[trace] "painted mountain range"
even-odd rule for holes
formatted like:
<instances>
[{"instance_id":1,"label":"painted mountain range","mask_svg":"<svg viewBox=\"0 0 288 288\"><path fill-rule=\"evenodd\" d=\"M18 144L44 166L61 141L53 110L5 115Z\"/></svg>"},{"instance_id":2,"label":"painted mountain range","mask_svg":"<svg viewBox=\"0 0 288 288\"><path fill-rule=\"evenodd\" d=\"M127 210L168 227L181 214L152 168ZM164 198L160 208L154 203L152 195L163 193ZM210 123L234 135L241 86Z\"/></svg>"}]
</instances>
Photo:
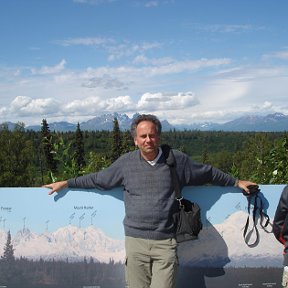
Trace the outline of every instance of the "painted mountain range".
<instances>
[{"instance_id":1,"label":"painted mountain range","mask_svg":"<svg viewBox=\"0 0 288 288\"><path fill-rule=\"evenodd\" d=\"M260 241L256 247L251 248L246 245L242 235L247 216L245 212L241 211L237 211L226 219L223 223L204 228L201 232L198 240L185 242L179 245L178 254L181 265L205 267L281 267L282 263L282 247L275 239L272 233L268 233L259 227ZM34 233L27 229L22 229L12 236L12 243L15 250L13 254L17 257L21 256L31 259L47 259L77 261L83 261L84 258L89 259L92 257L94 261L104 262L107 263L112 259L117 262L123 262L125 257L124 240L118 240L110 238L101 230L91 225L85 228L81 228L69 225L52 232L47 232L40 234ZM4 248L6 241L7 233L0 229L0 255Z\"/></svg>"}]
</instances>

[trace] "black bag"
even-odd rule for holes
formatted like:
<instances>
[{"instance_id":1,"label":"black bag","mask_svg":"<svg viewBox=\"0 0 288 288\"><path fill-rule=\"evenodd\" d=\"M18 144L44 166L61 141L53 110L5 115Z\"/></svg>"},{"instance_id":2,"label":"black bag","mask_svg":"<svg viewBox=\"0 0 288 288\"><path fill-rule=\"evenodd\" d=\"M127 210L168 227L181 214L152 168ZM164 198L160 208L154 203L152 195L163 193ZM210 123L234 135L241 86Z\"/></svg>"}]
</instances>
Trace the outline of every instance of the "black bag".
<instances>
[{"instance_id":1,"label":"black bag","mask_svg":"<svg viewBox=\"0 0 288 288\"><path fill-rule=\"evenodd\" d=\"M176 241L179 243L185 241L197 239L198 235L201 230L203 226L201 220L201 213L200 208L198 204L182 197L178 177L175 166L176 165L174 155L171 148L167 145L162 145L162 150L165 156L166 162L170 169L172 181L174 187L175 193L175 199L176 211L173 216L176 232Z\"/></svg>"},{"instance_id":2,"label":"black bag","mask_svg":"<svg viewBox=\"0 0 288 288\"><path fill-rule=\"evenodd\" d=\"M200 206L196 203L183 198L177 199L178 211L174 215L174 222L176 225L176 241L179 243L184 241L197 239L198 235L202 228L201 213Z\"/></svg>"}]
</instances>

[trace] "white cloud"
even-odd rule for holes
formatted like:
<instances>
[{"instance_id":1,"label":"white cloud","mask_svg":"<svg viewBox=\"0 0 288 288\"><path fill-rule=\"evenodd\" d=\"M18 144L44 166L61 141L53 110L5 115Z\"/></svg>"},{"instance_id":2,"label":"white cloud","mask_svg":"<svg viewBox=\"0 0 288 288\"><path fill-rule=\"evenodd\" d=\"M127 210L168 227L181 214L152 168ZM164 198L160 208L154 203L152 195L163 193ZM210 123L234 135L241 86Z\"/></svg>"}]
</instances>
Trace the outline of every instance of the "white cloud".
<instances>
[{"instance_id":1,"label":"white cloud","mask_svg":"<svg viewBox=\"0 0 288 288\"><path fill-rule=\"evenodd\" d=\"M0 117L3 117L4 119L4 117L7 113L7 108L5 107L0 107Z\"/></svg>"},{"instance_id":2,"label":"white cloud","mask_svg":"<svg viewBox=\"0 0 288 288\"><path fill-rule=\"evenodd\" d=\"M180 93L176 94L168 93L147 93L143 94L137 105L137 109L140 110L152 111L173 110L185 109L189 107L197 105L199 103L198 100L192 92L187 92L185 93Z\"/></svg>"},{"instance_id":3,"label":"white cloud","mask_svg":"<svg viewBox=\"0 0 288 288\"><path fill-rule=\"evenodd\" d=\"M149 65L156 66L154 65L160 66L175 62L172 58L168 57L158 58L148 58L144 55L139 55L135 57L132 63L135 64L140 64Z\"/></svg>"},{"instance_id":4,"label":"white cloud","mask_svg":"<svg viewBox=\"0 0 288 288\"><path fill-rule=\"evenodd\" d=\"M93 76L90 78L89 78L83 82L82 86L88 88L94 88L101 87L105 89L113 89L122 90L126 89L126 87L127 83L120 81L118 78L110 76L109 74L105 74L100 77L95 76Z\"/></svg>"},{"instance_id":5,"label":"white cloud","mask_svg":"<svg viewBox=\"0 0 288 288\"><path fill-rule=\"evenodd\" d=\"M257 26L249 24L214 24L206 25L199 23L186 23L185 25L189 27L192 27L192 29L197 30L204 32L219 33L238 33L251 32L264 30L268 29L264 26Z\"/></svg>"},{"instance_id":6,"label":"white cloud","mask_svg":"<svg viewBox=\"0 0 288 288\"><path fill-rule=\"evenodd\" d=\"M109 61L113 61L124 57L129 57L134 55L140 53L140 54L147 51L159 48L163 45L157 42L152 42L132 43L127 41L123 41L123 42L116 45L107 46L107 51L109 54L108 59Z\"/></svg>"},{"instance_id":7,"label":"white cloud","mask_svg":"<svg viewBox=\"0 0 288 288\"><path fill-rule=\"evenodd\" d=\"M216 67L229 64L230 60L226 58L220 59L203 59L205 58L198 60L178 61L165 65L155 67L151 67L147 69L146 70L152 75L158 75L173 74L185 72L199 70L197 69Z\"/></svg>"},{"instance_id":8,"label":"white cloud","mask_svg":"<svg viewBox=\"0 0 288 288\"><path fill-rule=\"evenodd\" d=\"M130 96L119 96L119 97L108 99L106 100L107 106L107 110L112 112L119 111L119 112L135 110L135 105L132 100Z\"/></svg>"},{"instance_id":9,"label":"white cloud","mask_svg":"<svg viewBox=\"0 0 288 288\"><path fill-rule=\"evenodd\" d=\"M218 107L229 106L238 99L239 100L247 94L250 88L251 83L247 82L236 81L232 79L218 79L210 82L200 90L198 92L199 97L202 105L206 105L208 107L213 107L218 109Z\"/></svg>"},{"instance_id":10,"label":"white cloud","mask_svg":"<svg viewBox=\"0 0 288 288\"><path fill-rule=\"evenodd\" d=\"M99 5L109 3L117 1L115 0L73 0L74 3L82 4L95 5Z\"/></svg>"},{"instance_id":11,"label":"white cloud","mask_svg":"<svg viewBox=\"0 0 288 288\"><path fill-rule=\"evenodd\" d=\"M262 57L264 60L273 59L288 60L288 50L286 49L287 50L283 50L275 52L270 54L266 54Z\"/></svg>"},{"instance_id":12,"label":"white cloud","mask_svg":"<svg viewBox=\"0 0 288 288\"><path fill-rule=\"evenodd\" d=\"M68 104L64 105L62 109L64 114L83 115L83 116L87 115L93 115L101 113L106 112L114 113L115 111L120 112L126 112L135 109L135 105L129 96L121 96L113 98L104 99L99 97L93 96L95 97L88 97L84 99L79 100L75 100Z\"/></svg>"},{"instance_id":13,"label":"white cloud","mask_svg":"<svg viewBox=\"0 0 288 288\"><path fill-rule=\"evenodd\" d=\"M88 97L84 99L78 99L70 102L65 105L62 109L64 113L64 114L83 115L92 115L96 112L98 111L105 110L107 105L106 106L105 101L102 100L98 97Z\"/></svg>"},{"instance_id":14,"label":"white cloud","mask_svg":"<svg viewBox=\"0 0 288 288\"><path fill-rule=\"evenodd\" d=\"M136 43L130 42L132 41L122 40L118 41L115 39L107 37L83 37L79 38L73 38L53 41L55 44L63 46L93 46L104 50L107 54L108 61L112 61L120 59L124 57L128 57L146 52L154 49L158 49L163 46L158 42L150 42L144 41Z\"/></svg>"},{"instance_id":15,"label":"white cloud","mask_svg":"<svg viewBox=\"0 0 288 288\"><path fill-rule=\"evenodd\" d=\"M159 2L157 1L147 1L145 4L145 6L146 8L157 7L159 6Z\"/></svg>"},{"instance_id":16,"label":"white cloud","mask_svg":"<svg viewBox=\"0 0 288 288\"><path fill-rule=\"evenodd\" d=\"M57 113L58 111L59 103L51 98L43 99L33 99L29 97L25 96L17 96L11 103L10 107L9 108L9 112L12 114L16 114L19 116L24 116L39 115Z\"/></svg>"},{"instance_id":17,"label":"white cloud","mask_svg":"<svg viewBox=\"0 0 288 288\"><path fill-rule=\"evenodd\" d=\"M271 102L267 101L265 101L262 106L262 110L263 108L264 110L273 108L273 104Z\"/></svg>"},{"instance_id":18,"label":"white cloud","mask_svg":"<svg viewBox=\"0 0 288 288\"><path fill-rule=\"evenodd\" d=\"M57 65L53 66L44 66L38 69L36 68L32 68L31 70L32 74L44 75L51 74L56 74L64 70L65 68L66 62L63 58Z\"/></svg>"},{"instance_id":19,"label":"white cloud","mask_svg":"<svg viewBox=\"0 0 288 288\"><path fill-rule=\"evenodd\" d=\"M64 46L105 46L109 44L110 45L115 42L112 38L98 37L85 37L81 38L75 38L60 40L54 41L54 43Z\"/></svg>"}]
</instances>

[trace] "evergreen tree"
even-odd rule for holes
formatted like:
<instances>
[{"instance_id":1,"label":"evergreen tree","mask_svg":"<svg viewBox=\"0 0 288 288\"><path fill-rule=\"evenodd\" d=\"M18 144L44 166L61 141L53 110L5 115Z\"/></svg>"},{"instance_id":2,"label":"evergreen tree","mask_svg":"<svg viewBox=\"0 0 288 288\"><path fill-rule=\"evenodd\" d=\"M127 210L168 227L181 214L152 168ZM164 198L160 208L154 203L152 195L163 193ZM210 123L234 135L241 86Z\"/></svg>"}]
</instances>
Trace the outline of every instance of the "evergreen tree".
<instances>
[{"instance_id":1,"label":"evergreen tree","mask_svg":"<svg viewBox=\"0 0 288 288\"><path fill-rule=\"evenodd\" d=\"M133 145L134 147L133 143L134 144L132 140L133 140L131 136L130 131L126 130L124 133L122 148L122 152L123 154L128 152L132 150L133 150Z\"/></svg>"},{"instance_id":2,"label":"evergreen tree","mask_svg":"<svg viewBox=\"0 0 288 288\"><path fill-rule=\"evenodd\" d=\"M15 264L14 249L11 240L11 234L9 230L7 234L7 239L6 243L4 247L4 252L2 257L1 255L0 270L0 284L2 285L6 285L10 284L17 273Z\"/></svg>"},{"instance_id":3,"label":"evergreen tree","mask_svg":"<svg viewBox=\"0 0 288 288\"><path fill-rule=\"evenodd\" d=\"M204 150L202 154L202 163L208 163L208 159L209 160L207 148L204 148Z\"/></svg>"},{"instance_id":4,"label":"evergreen tree","mask_svg":"<svg viewBox=\"0 0 288 288\"><path fill-rule=\"evenodd\" d=\"M14 249L11 240L11 234L9 230L7 234L7 239L6 244L4 248L4 252L2 257L1 255L2 262L3 260L6 264L10 263L11 264L15 262L14 251Z\"/></svg>"},{"instance_id":5,"label":"evergreen tree","mask_svg":"<svg viewBox=\"0 0 288 288\"><path fill-rule=\"evenodd\" d=\"M35 168L33 157L35 157L33 150L32 139L28 139L27 134L25 131L23 123L17 123L12 131L8 130L8 127L3 127L0 133L0 145L1 149L0 156L0 185L3 187L32 186L34 182Z\"/></svg>"},{"instance_id":6,"label":"evergreen tree","mask_svg":"<svg viewBox=\"0 0 288 288\"><path fill-rule=\"evenodd\" d=\"M55 173L57 170L57 164L53 156L53 144L52 137L48 123L46 119L44 119L43 118L41 127L42 141L41 141L44 157L45 155L46 165L46 166L49 172Z\"/></svg>"},{"instance_id":7,"label":"evergreen tree","mask_svg":"<svg viewBox=\"0 0 288 288\"><path fill-rule=\"evenodd\" d=\"M81 171L86 164L85 161L85 156L84 145L83 134L80 128L80 125L78 121L77 128L75 134L76 139L75 142L75 158L77 166L78 171Z\"/></svg>"},{"instance_id":8,"label":"evergreen tree","mask_svg":"<svg viewBox=\"0 0 288 288\"><path fill-rule=\"evenodd\" d=\"M122 152L122 145L121 132L120 130L118 121L116 117L115 117L113 122L113 126L112 139L113 137L112 146L111 161L113 162L121 156Z\"/></svg>"}]
</instances>

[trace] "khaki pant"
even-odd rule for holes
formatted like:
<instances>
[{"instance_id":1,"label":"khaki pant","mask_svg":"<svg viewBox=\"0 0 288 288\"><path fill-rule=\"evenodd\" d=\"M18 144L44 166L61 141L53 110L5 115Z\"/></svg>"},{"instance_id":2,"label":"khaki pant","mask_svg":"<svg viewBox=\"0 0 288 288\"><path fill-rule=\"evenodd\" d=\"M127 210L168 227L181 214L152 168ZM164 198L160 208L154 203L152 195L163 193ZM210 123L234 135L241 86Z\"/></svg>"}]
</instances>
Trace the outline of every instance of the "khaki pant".
<instances>
[{"instance_id":1,"label":"khaki pant","mask_svg":"<svg viewBox=\"0 0 288 288\"><path fill-rule=\"evenodd\" d=\"M126 263L125 267L126 281L129 288L175 288L176 274L178 265L177 252L177 244L175 239L157 240L153 240L127 237L125 238L126 258Z\"/></svg>"}]
</instances>

